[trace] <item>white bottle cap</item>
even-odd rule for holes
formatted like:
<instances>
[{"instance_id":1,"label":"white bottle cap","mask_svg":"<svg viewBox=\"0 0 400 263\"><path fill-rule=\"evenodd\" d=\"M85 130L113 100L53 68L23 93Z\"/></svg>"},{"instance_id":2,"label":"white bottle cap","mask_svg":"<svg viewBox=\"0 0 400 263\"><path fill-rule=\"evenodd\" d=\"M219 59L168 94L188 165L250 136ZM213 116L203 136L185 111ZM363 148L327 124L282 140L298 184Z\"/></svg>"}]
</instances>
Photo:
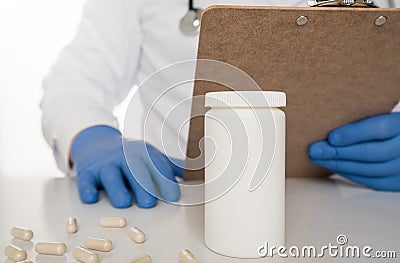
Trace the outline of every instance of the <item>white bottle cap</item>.
<instances>
[{"instance_id":1,"label":"white bottle cap","mask_svg":"<svg viewBox=\"0 0 400 263\"><path fill-rule=\"evenodd\" d=\"M225 91L223 92L210 92L206 93L205 102L205 107L253 107L251 108L260 107L286 107L286 95L284 92L266 91Z\"/></svg>"}]
</instances>

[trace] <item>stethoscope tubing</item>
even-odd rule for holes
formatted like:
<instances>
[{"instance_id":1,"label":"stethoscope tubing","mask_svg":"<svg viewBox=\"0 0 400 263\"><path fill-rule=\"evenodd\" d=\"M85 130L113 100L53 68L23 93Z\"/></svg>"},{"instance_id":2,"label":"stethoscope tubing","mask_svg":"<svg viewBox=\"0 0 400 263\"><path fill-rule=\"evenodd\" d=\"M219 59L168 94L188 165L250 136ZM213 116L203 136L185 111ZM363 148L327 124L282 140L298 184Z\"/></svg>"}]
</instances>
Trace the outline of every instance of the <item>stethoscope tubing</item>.
<instances>
[{"instance_id":1,"label":"stethoscope tubing","mask_svg":"<svg viewBox=\"0 0 400 263\"><path fill-rule=\"evenodd\" d=\"M188 8L189 10L193 10L195 9L194 6L193 0L188 0ZM395 5L394 0L388 0L390 8L391 7L395 7Z\"/></svg>"}]
</instances>

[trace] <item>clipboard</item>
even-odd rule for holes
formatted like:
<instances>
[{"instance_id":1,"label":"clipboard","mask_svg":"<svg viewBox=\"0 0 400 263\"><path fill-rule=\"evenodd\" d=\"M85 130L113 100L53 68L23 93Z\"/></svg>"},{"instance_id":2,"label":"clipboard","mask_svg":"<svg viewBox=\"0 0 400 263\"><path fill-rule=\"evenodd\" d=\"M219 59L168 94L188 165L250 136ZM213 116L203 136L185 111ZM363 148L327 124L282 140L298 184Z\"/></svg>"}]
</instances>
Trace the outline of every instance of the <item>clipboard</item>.
<instances>
[{"instance_id":1,"label":"clipboard","mask_svg":"<svg viewBox=\"0 0 400 263\"><path fill-rule=\"evenodd\" d=\"M390 112L400 99L400 9L392 8L316 7L309 8L214 6L205 10L202 19L198 50L198 59L210 59L228 63L242 70L252 77L263 90L282 91L287 94L287 107L282 109L286 112L286 177L304 176L329 176L331 172L312 164L308 158L307 149L312 142L325 139L330 131L339 126L371 116ZM202 139L204 132L204 116L197 114L207 112L203 103L192 103L192 118L190 123L187 153L187 158L200 158L204 161ZM201 80L195 80L193 96L200 96L211 91L231 90L222 85ZM186 179L204 179L204 169L190 169L186 167L184 175ZM300 25L296 22L299 17L307 17L306 24ZM242 87L244 91L253 87Z\"/></svg>"}]
</instances>

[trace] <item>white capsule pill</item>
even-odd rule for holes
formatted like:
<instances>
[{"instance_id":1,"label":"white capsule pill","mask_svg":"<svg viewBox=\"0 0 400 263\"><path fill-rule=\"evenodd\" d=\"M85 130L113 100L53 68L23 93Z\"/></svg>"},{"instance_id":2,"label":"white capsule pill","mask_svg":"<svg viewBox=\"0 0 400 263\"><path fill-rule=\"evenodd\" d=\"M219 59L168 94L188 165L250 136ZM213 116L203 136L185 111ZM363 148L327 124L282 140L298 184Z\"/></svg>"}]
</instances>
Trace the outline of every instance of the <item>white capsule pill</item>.
<instances>
[{"instance_id":1,"label":"white capsule pill","mask_svg":"<svg viewBox=\"0 0 400 263\"><path fill-rule=\"evenodd\" d=\"M68 234L72 234L77 232L78 228L77 226L77 222L76 218L68 218L66 226L66 230Z\"/></svg>"},{"instance_id":2,"label":"white capsule pill","mask_svg":"<svg viewBox=\"0 0 400 263\"><path fill-rule=\"evenodd\" d=\"M137 259L135 259L128 262L129 263L152 263L152 260L150 256L148 255L145 256Z\"/></svg>"},{"instance_id":3,"label":"white capsule pill","mask_svg":"<svg viewBox=\"0 0 400 263\"><path fill-rule=\"evenodd\" d=\"M121 228L125 227L126 223L126 219L122 217L104 217L100 218L100 225L101 227L110 228Z\"/></svg>"},{"instance_id":4,"label":"white capsule pill","mask_svg":"<svg viewBox=\"0 0 400 263\"><path fill-rule=\"evenodd\" d=\"M27 255L26 251L19 248L15 246L11 245L10 245L5 248L4 252L6 256L7 257L11 260L15 262L26 260L27 256Z\"/></svg>"},{"instance_id":5,"label":"white capsule pill","mask_svg":"<svg viewBox=\"0 0 400 263\"><path fill-rule=\"evenodd\" d=\"M35 247L35 251L39 254L51 255L60 256L64 255L67 249L65 244L64 243L52 242L47 243L43 242L38 242Z\"/></svg>"},{"instance_id":6,"label":"white capsule pill","mask_svg":"<svg viewBox=\"0 0 400 263\"><path fill-rule=\"evenodd\" d=\"M81 247L78 247L74 249L72 254L75 259L81 262L88 263L97 263L99 262L99 258L97 254Z\"/></svg>"},{"instance_id":7,"label":"white capsule pill","mask_svg":"<svg viewBox=\"0 0 400 263\"><path fill-rule=\"evenodd\" d=\"M90 238L86 238L84 244L86 248L104 252L108 252L112 250L113 249L113 245L111 240L106 239L96 238L88 237Z\"/></svg>"},{"instance_id":8,"label":"white capsule pill","mask_svg":"<svg viewBox=\"0 0 400 263\"><path fill-rule=\"evenodd\" d=\"M128 229L130 236L133 241L139 244L144 243L146 238L144 233L139 229L135 227Z\"/></svg>"},{"instance_id":9,"label":"white capsule pill","mask_svg":"<svg viewBox=\"0 0 400 263\"><path fill-rule=\"evenodd\" d=\"M181 263L198 263L198 261L195 257L190 250L186 249L185 249L180 252L179 257Z\"/></svg>"},{"instance_id":10,"label":"white capsule pill","mask_svg":"<svg viewBox=\"0 0 400 263\"><path fill-rule=\"evenodd\" d=\"M22 228L14 227L11 230L11 234L14 238L25 241L30 241L33 237L33 232L31 230Z\"/></svg>"}]
</instances>

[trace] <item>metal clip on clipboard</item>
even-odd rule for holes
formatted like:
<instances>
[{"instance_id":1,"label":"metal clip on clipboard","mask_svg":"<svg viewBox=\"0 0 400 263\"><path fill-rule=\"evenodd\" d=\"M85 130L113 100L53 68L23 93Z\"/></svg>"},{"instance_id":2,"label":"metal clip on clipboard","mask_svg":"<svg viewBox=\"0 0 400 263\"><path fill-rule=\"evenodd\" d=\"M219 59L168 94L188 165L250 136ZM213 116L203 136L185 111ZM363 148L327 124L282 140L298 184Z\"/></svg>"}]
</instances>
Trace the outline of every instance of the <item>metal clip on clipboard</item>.
<instances>
[{"instance_id":1,"label":"metal clip on clipboard","mask_svg":"<svg viewBox=\"0 0 400 263\"><path fill-rule=\"evenodd\" d=\"M308 0L308 5L311 7L351 7L372 8L379 8L379 6L375 5L372 0ZM375 21L375 25L377 26L381 26L387 23L387 16L379 16ZM301 26L306 24L308 22L308 18L304 16L300 16L296 21L297 24Z\"/></svg>"},{"instance_id":2,"label":"metal clip on clipboard","mask_svg":"<svg viewBox=\"0 0 400 263\"><path fill-rule=\"evenodd\" d=\"M374 4L372 0L308 0L308 5L312 7L327 7L331 6L335 7L379 7Z\"/></svg>"}]
</instances>

